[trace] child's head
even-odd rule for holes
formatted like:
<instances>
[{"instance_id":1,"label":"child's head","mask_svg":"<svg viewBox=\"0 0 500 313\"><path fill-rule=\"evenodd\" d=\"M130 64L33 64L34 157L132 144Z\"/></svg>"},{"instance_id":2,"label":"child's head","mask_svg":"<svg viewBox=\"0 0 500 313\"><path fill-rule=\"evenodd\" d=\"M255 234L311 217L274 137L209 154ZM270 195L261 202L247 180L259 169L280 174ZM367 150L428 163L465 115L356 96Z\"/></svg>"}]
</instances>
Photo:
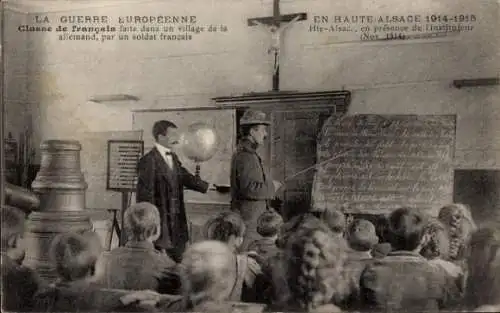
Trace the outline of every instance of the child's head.
<instances>
[{"instance_id":1,"label":"child's head","mask_svg":"<svg viewBox=\"0 0 500 313\"><path fill-rule=\"evenodd\" d=\"M161 233L159 210L152 204L147 202L141 202L132 205L125 211L124 220L124 227L128 240L139 241L148 241L153 242L157 240Z\"/></svg>"},{"instance_id":2,"label":"child's head","mask_svg":"<svg viewBox=\"0 0 500 313\"><path fill-rule=\"evenodd\" d=\"M98 235L96 234L93 235L89 233L84 234L72 233L64 233L56 236L51 243L50 250L50 256L56 268L57 273L60 278L65 281L74 281L89 278L94 275L96 263L100 255L100 252L93 237Z\"/></svg>"},{"instance_id":3,"label":"child's head","mask_svg":"<svg viewBox=\"0 0 500 313\"><path fill-rule=\"evenodd\" d=\"M326 232L332 233L331 229L315 214L305 213L294 217L282 225L278 233L278 237L276 243L278 247L284 249L289 242L293 240L294 237L300 237L302 233L308 230L313 229L320 229Z\"/></svg>"},{"instance_id":4,"label":"child's head","mask_svg":"<svg viewBox=\"0 0 500 313\"><path fill-rule=\"evenodd\" d=\"M23 241L23 237L25 229L25 214L20 210L14 207L8 206L1 206L1 251L5 253L10 257L16 261L21 261L24 257L25 251Z\"/></svg>"},{"instance_id":5,"label":"child's head","mask_svg":"<svg viewBox=\"0 0 500 313\"><path fill-rule=\"evenodd\" d=\"M389 217L389 224L390 242L394 250L415 251L419 252L424 242L424 232L426 224L426 217L414 209L410 208L401 208L392 212Z\"/></svg>"},{"instance_id":6,"label":"child's head","mask_svg":"<svg viewBox=\"0 0 500 313\"><path fill-rule=\"evenodd\" d=\"M221 241L227 244L234 249L238 249L242 245L245 232L245 225L241 217L237 213L231 212L225 212L220 214L213 219L207 222L205 227L206 231L206 236L208 240L214 240Z\"/></svg>"},{"instance_id":7,"label":"child's head","mask_svg":"<svg viewBox=\"0 0 500 313\"><path fill-rule=\"evenodd\" d=\"M358 219L353 221L351 225L349 226L347 239L350 247L354 250L359 251L369 251L379 242L379 238L376 234L376 230L374 225L370 221L363 219Z\"/></svg>"},{"instance_id":8,"label":"child's head","mask_svg":"<svg viewBox=\"0 0 500 313\"><path fill-rule=\"evenodd\" d=\"M326 208L326 209L322 215L322 219L326 225L330 228L333 233L338 236L343 236L344 233L346 228L346 218L343 212L340 211L333 208Z\"/></svg>"},{"instance_id":9,"label":"child's head","mask_svg":"<svg viewBox=\"0 0 500 313\"><path fill-rule=\"evenodd\" d=\"M234 253L229 246L219 241L203 241L194 244L187 248L183 256L180 268L183 292L185 299L195 305L202 302L208 301L227 300L234 285L237 271Z\"/></svg>"},{"instance_id":10,"label":"child's head","mask_svg":"<svg viewBox=\"0 0 500 313\"><path fill-rule=\"evenodd\" d=\"M283 218L277 213L273 211L267 211L260 215L257 222L257 233L263 237L277 237L278 233L283 225L284 223Z\"/></svg>"}]
</instances>

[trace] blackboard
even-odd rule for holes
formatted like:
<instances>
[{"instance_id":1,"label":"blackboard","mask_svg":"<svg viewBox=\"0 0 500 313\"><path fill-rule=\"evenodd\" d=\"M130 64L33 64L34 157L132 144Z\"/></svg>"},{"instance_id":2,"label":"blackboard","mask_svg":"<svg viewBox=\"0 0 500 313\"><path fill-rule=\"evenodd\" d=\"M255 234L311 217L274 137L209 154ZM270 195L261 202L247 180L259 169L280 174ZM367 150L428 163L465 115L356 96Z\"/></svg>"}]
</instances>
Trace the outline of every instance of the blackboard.
<instances>
[{"instance_id":1,"label":"blackboard","mask_svg":"<svg viewBox=\"0 0 500 313\"><path fill-rule=\"evenodd\" d=\"M143 155L143 141L121 140L108 140L108 156L107 179L107 190L124 191L135 191L137 182L137 165L140 159Z\"/></svg>"},{"instance_id":2,"label":"blackboard","mask_svg":"<svg viewBox=\"0 0 500 313\"><path fill-rule=\"evenodd\" d=\"M391 116L371 115L356 115L342 117L332 116L325 122L318 140L317 156L318 164L313 183L313 208L320 210L332 206L338 208L347 213L358 213L377 214L388 213L397 208L405 206L426 210L436 210L441 206L451 202L453 198L453 156L455 137L455 115L430 116L404 115Z\"/></svg>"}]
</instances>

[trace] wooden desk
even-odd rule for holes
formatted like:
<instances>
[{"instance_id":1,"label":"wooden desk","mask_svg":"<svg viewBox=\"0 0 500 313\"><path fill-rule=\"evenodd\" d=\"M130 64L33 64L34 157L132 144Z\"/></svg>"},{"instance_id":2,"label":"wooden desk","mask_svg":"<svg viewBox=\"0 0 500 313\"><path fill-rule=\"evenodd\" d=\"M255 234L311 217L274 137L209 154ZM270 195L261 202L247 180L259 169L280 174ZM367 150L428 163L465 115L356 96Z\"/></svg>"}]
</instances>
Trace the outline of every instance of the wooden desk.
<instances>
[{"instance_id":1,"label":"wooden desk","mask_svg":"<svg viewBox=\"0 0 500 313\"><path fill-rule=\"evenodd\" d=\"M211 218L222 212L228 212L230 209L230 193L220 193L211 189L205 194L195 192L186 190L185 193L185 205L188 222L190 225L190 239L191 243L204 239L202 231L206 222Z\"/></svg>"}]
</instances>

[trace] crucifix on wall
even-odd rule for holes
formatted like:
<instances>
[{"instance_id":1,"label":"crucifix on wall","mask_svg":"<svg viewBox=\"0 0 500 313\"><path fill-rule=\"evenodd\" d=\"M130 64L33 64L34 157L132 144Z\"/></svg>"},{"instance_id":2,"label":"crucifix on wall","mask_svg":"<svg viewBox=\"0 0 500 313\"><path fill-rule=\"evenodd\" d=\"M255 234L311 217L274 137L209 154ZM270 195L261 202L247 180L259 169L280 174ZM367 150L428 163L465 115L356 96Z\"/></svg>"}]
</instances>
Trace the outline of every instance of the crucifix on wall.
<instances>
[{"instance_id":1,"label":"crucifix on wall","mask_svg":"<svg viewBox=\"0 0 500 313\"><path fill-rule=\"evenodd\" d=\"M280 58L281 36L285 30L298 21L305 20L307 19L307 13L300 13L281 15L280 13L279 0L273 0L273 16L269 17L254 18L248 19L248 26L264 26L272 35L272 44L268 51L268 53L272 54L274 58L273 73L273 91L279 91L279 74Z\"/></svg>"}]
</instances>

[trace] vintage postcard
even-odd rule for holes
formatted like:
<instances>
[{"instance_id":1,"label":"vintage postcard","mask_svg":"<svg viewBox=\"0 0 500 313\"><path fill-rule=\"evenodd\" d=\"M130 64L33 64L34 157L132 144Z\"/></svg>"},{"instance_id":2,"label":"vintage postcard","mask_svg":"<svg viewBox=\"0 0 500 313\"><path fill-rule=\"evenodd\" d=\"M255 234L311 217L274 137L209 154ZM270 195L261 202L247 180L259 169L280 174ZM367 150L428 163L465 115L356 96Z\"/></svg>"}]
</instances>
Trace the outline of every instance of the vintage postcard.
<instances>
[{"instance_id":1,"label":"vintage postcard","mask_svg":"<svg viewBox=\"0 0 500 313\"><path fill-rule=\"evenodd\" d=\"M500 219L500 53L500 4L498 0L346 1L314 0L69 0L65 1L7 0L1 3L2 103L2 308L7 311L128 311L132 309L168 311L230 311L234 312L293 311L324 312L474 310L500 311L499 243Z\"/></svg>"}]
</instances>

